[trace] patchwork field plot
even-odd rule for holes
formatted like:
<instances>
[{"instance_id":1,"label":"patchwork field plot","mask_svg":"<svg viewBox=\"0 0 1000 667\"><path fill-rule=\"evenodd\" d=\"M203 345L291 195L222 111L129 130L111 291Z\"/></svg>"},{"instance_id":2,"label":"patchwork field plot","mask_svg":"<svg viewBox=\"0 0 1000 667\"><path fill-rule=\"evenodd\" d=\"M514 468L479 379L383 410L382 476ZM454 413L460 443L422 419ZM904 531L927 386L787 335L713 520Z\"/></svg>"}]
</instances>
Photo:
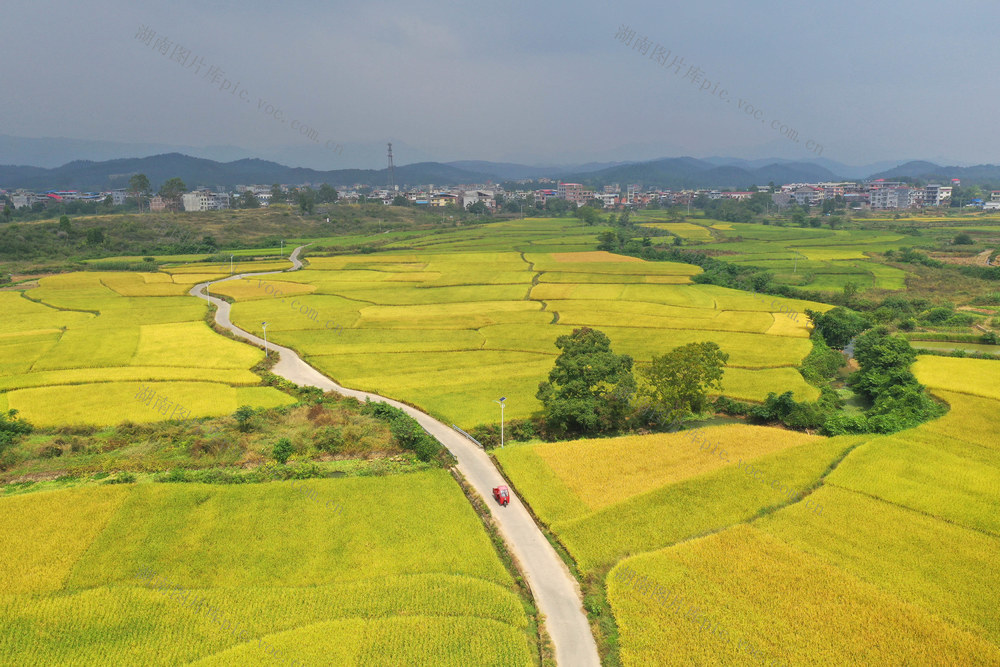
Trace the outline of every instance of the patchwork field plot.
<instances>
[{"instance_id":1,"label":"patchwork field plot","mask_svg":"<svg viewBox=\"0 0 1000 667\"><path fill-rule=\"evenodd\" d=\"M134 399L139 383L149 381L160 384L163 391L195 416L220 415L246 403L262 406L280 405L290 401L288 396L271 388L257 387L261 379L248 370L262 359L262 351L215 334L202 320L206 305L186 295L186 287L174 284L167 274L85 272L42 277L39 286L24 293L10 292L0 293L0 306L11 315L0 322L0 392L4 392L4 403L38 425L78 424L107 425L125 420L148 421L167 417Z\"/></svg>"},{"instance_id":2,"label":"patchwork field plot","mask_svg":"<svg viewBox=\"0 0 1000 667\"><path fill-rule=\"evenodd\" d=\"M764 508L789 502L818 479L830 463L859 441L856 437L827 439L772 428L731 425L667 434L508 447L495 454L520 493L563 542L582 569L588 571L610 565L626 555L658 548L748 519ZM751 463L755 472L751 475L743 463Z\"/></svg>"},{"instance_id":3,"label":"patchwork field plot","mask_svg":"<svg viewBox=\"0 0 1000 667\"><path fill-rule=\"evenodd\" d=\"M1000 570L1000 529L995 510L1000 504L1000 440L995 433L1000 400L950 391L956 376L989 395L995 361L922 357L918 366L919 378L952 407L947 416L901 434L815 440L782 448L765 438L769 450L757 449L756 480L742 475L726 478L727 468L717 459L715 472L690 468L683 434L637 437L628 442L598 441L511 447L497 455L514 484L585 570L611 568L605 581L621 639L623 665L708 663L751 664L773 660L786 664L894 663L991 665L1000 663L1000 627L993 600ZM780 505L776 512L754 514L753 506L766 507L770 501L754 494L774 481L812 469L815 482L832 463L835 467L805 499ZM595 510L595 498L614 497L617 502ZM729 437L724 447L744 446L740 439ZM663 438L675 439L661 451L655 448ZM799 477L791 489L811 485ZM706 435L701 442L723 441Z\"/></svg>"},{"instance_id":4,"label":"patchwork field plot","mask_svg":"<svg viewBox=\"0 0 1000 667\"><path fill-rule=\"evenodd\" d=\"M897 290L904 288L906 274L902 270L869 260L869 254L904 247L920 247L936 243L929 237L899 235L877 230L782 227L752 223L719 223L706 219L695 219L695 222L675 223L646 222L647 226L667 229L693 244L696 249L719 252L716 258L730 262L759 266L773 272L778 282L817 290L840 291L849 281L863 287ZM681 226L674 230L675 225L689 225L702 231L684 232Z\"/></svg>"},{"instance_id":5,"label":"patchwork field plot","mask_svg":"<svg viewBox=\"0 0 1000 667\"><path fill-rule=\"evenodd\" d=\"M408 250L363 255L310 258L306 270L280 275L280 283L298 285L286 294L261 294L248 280L217 288L234 299L233 322L255 332L266 319L269 335L277 343L292 346L331 376L351 387L373 389L431 410L439 417L466 427L497 419L494 398L507 395L508 417L526 417L541 407L534 395L558 353L554 339L581 326L599 327L610 336L616 352L632 354L640 363L684 343L711 339L728 351L734 371L726 386L736 397L761 401L769 391L794 391L799 397L814 397L816 392L791 369L811 350L806 319L796 322L778 308L800 312L809 307L822 311L829 306L785 299L765 300L737 290L689 283L700 267L672 262L650 262L593 250L599 229L563 220L521 220L491 224L489 228L439 233L420 240L407 239ZM551 245L563 238L589 242L589 249L538 250L540 240ZM308 320L289 306L293 292L297 303L319 312L318 322ZM326 320L345 326L344 332L323 330ZM486 253L476 238L489 239Z\"/></svg>"},{"instance_id":6,"label":"patchwork field plot","mask_svg":"<svg viewBox=\"0 0 1000 667\"><path fill-rule=\"evenodd\" d=\"M666 550L629 559L608 576L609 595L620 630L624 665L664 664L860 664L946 664L991 665L1000 661L998 647L978 633L952 624L917 604L900 598L833 565L750 527L739 527Z\"/></svg>"},{"instance_id":7,"label":"patchwork field plot","mask_svg":"<svg viewBox=\"0 0 1000 667\"><path fill-rule=\"evenodd\" d=\"M320 497L336 502L336 511L285 482L239 486L141 484L127 487L90 487L0 499L0 529L6 554L21 564L0 574L0 624L0 660L6 664L38 664L141 661L147 664L262 662L329 662L331 654L365 664L530 665L534 650L523 605L480 522L448 473L440 470L399 476L305 481ZM428 496L435 499L414 515L413 506Z\"/></svg>"},{"instance_id":8,"label":"patchwork field plot","mask_svg":"<svg viewBox=\"0 0 1000 667\"><path fill-rule=\"evenodd\" d=\"M913 371L920 381L929 386L953 392L965 393L1000 400L1000 361L992 361L967 358L955 358L931 356L921 356L914 366Z\"/></svg>"}]
</instances>

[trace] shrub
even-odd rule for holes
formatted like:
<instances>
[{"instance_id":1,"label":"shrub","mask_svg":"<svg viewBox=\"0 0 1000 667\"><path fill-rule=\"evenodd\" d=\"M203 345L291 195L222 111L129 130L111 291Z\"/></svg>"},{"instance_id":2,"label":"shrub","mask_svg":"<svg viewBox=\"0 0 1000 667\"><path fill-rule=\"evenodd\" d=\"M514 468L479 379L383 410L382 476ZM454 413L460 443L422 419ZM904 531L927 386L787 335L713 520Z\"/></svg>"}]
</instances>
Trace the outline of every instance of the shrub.
<instances>
[{"instance_id":1,"label":"shrub","mask_svg":"<svg viewBox=\"0 0 1000 667\"><path fill-rule=\"evenodd\" d=\"M322 451L333 453L337 453L343 448L344 442L344 435L342 427L332 426L325 426L314 430L312 437L313 443L316 448Z\"/></svg>"},{"instance_id":2,"label":"shrub","mask_svg":"<svg viewBox=\"0 0 1000 667\"><path fill-rule=\"evenodd\" d=\"M1000 344L1000 337L996 332L990 331L992 332L988 332L981 337L981 341L985 344L996 345Z\"/></svg>"},{"instance_id":3,"label":"shrub","mask_svg":"<svg viewBox=\"0 0 1000 667\"><path fill-rule=\"evenodd\" d=\"M39 452L39 456L42 458L51 458L60 457L63 452L62 448L54 445L48 445Z\"/></svg>"},{"instance_id":4,"label":"shrub","mask_svg":"<svg viewBox=\"0 0 1000 667\"><path fill-rule=\"evenodd\" d=\"M945 307L936 307L930 309L923 314L922 319L929 324L939 324L943 323L954 315L952 309Z\"/></svg>"},{"instance_id":5,"label":"shrub","mask_svg":"<svg viewBox=\"0 0 1000 667\"><path fill-rule=\"evenodd\" d=\"M945 325L950 326L970 326L976 319L973 315L966 313L956 313L950 317L945 321Z\"/></svg>"},{"instance_id":6,"label":"shrub","mask_svg":"<svg viewBox=\"0 0 1000 667\"><path fill-rule=\"evenodd\" d=\"M242 432L249 432L252 427L252 420L255 414L255 410L251 406L243 405L238 408L234 413L234 417L237 422L239 430Z\"/></svg>"},{"instance_id":7,"label":"shrub","mask_svg":"<svg viewBox=\"0 0 1000 667\"><path fill-rule=\"evenodd\" d=\"M917 324L916 320L912 317L908 317L903 320L899 323L899 329L905 331L912 331L916 328Z\"/></svg>"},{"instance_id":8,"label":"shrub","mask_svg":"<svg viewBox=\"0 0 1000 667\"><path fill-rule=\"evenodd\" d=\"M127 472L120 472L115 477L108 479L103 482L105 484L113 484L134 483L137 479L134 474Z\"/></svg>"},{"instance_id":9,"label":"shrub","mask_svg":"<svg viewBox=\"0 0 1000 667\"><path fill-rule=\"evenodd\" d=\"M289 458L294 451L291 441L287 438L281 438L274 446L272 453L274 459L279 463L283 465L287 462Z\"/></svg>"}]
</instances>

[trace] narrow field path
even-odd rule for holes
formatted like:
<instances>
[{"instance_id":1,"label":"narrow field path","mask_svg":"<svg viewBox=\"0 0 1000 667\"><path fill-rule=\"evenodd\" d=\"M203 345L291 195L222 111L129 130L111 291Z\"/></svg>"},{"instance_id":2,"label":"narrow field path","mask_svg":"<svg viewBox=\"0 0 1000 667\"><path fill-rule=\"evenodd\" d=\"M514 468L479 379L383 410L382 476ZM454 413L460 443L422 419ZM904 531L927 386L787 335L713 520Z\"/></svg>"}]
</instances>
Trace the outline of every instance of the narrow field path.
<instances>
[{"instance_id":1,"label":"narrow field path","mask_svg":"<svg viewBox=\"0 0 1000 667\"><path fill-rule=\"evenodd\" d=\"M544 626L553 644L558 665L568 667L595 667L600 665L597 648L582 604L578 584L516 495L512 493L508 507L499 507L492 498L492 487L504 484L504 480L486 453L476 445L446 425L413 407L375 394L342 387L305 362L291 349L269 342L268 351L278 351L280 358L272 369L273 373L299 385L310 386L363 400L381 401L402 409L444 445L458 459L458 469L469 483L484 499L510 552L514 557L530 588L543 619ZM221 280L197 284L190 291L191 295L211 301L217 308L215 323L256 345L264 346L263 339L232 324L230 320L231 304L221 299L205 296L204 289L211 284L252 276L274 274L282 271L237 274ZM290 257L294 271L303 267L298 255L305 246L295 248Z\"/></svg>"}]
</instances>

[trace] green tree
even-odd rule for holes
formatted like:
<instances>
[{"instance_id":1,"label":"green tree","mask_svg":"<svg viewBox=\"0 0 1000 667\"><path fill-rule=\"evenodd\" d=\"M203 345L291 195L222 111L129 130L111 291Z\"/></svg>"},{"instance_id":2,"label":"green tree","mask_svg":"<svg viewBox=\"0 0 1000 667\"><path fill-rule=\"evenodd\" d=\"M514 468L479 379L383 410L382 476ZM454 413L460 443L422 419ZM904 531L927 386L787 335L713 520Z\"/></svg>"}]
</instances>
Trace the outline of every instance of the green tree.
<instances>
[{"instance_id":1,"label":"green tree","mask_svg":"<svg viewBox=\"0 0 1000 667\"><path fill-rule=\"evenodd\" d=\"M392 203L393 206L399 206L403 207L410 206L411 202L402 194L398 194L393 198ZM485 205L482 207L485 208Z\"/></svg>"},{"instance_id":2,"label":"green tree","mask_svg":"<svg viewBox=\"0 0 1000 667\"><path fill-rule=\"evenodd\" d=\"M279 184L273 184L271 187L271 203L277 203L286 201L286 197L285 193L282 188Z\"/></svg>"},{"instance_id":3,"label":"green tree","mask_svg":"<svg viewBox=\"0 0 1000 667\"><path fill-rule=\"evenodd\" d=\"M294 453L294 448L289 438L284 437L279 439L273 448L272 454L274 459L279 463L283 465L286 464L292 453Z\"/></svg>"},{"instance_id":4,"label":"green tree","mask_svg":"<svg viewBox=\"0 0 1000 667\"><path fill-rule=\"evenodd\" d=\"M17 417L18 411L15 409L10 409L5 413L0 411L0 469L7 467L7 458L6 454L16 443L20 437L31 433L33 429L32 425L26 421Z\"/></svg>"},{"instance_id":5,"label":"green tree","mask_svg":"<svg viewBox=\"0 0 1000 667\"><path fill-rule=\"evenodd\" d=\"M588 225L594 225L599 221L600 215L598 210L588 205L580 207L573 211L573 216L578 218Z\"/></svg>"},{"instance_id":6,"label":"green tree","mask_svg":"<svg viewBox=\"0 0 1000 667\"><path fill-rule=\"evenodd\" d=\"M336 203L339 197L337 190L327 183L323 183L320 187L317 194L317 201L321 203Z\"/></svg>"},{"instance_id":7,"label":"green tree","mask_svg":"<svg viewBox=\"0 0 1000 667\"><path fill-rule=\"evenodd\" d=\"M470 203L467 207L468 212L475 214L483 215L489 213L488 208L484 202L480 200L473 203Z\"/></svg>"},{"instance_id":8,"label":"green tree","mask_svg":"<svg viewBox=\"0 0 1000 667\"><path fill-rule=\"evenodd\" d=\"M62 215L59 220L58 229L63 232L67 233L67 234L71 232L71 223L69 217L65 215Z\"/></svg>"},{"instance_id":9,"label":"green tree","mask_svg":"<svg viewBox=\"0 0 1000 667\"><path fill-rule=\"evenodd\" d=\"M297 193L297 201L301 212L309 214L313 213L315 205L315 193L311 188L307 187L305 189Z\"/></svg>"},{"instance_id":10,"label":"green tree","mask_svg":"<svg viewBox=\"0 0 1000 667\"><path fill-rule=\"evenodd\" d=\"M260 208L260 203L253 191L248 189L242 193L239 199L239 207L245 209L253 209Z\"/></svg>"},{"instance_id":11,"label":"green tree","mask_svg":"<svg viewBox=\"0 0 1000 667\"><path fill-rule=\"evenodd\" d=\"M585 327L556 339L556 345L561 351L546 382L540 383L536 397L543 403L547 426L552 433L560 435L571 434L591 435L616 432L624 424L628 414L628 397L635 392L635 380L632 373L633 359L628 355L613 354L608 336L597 330Z\"/></svg>"},{"instance_id":12,"label":"green tree","mask_svg":"<svg viewBox=\"0 0 1000 667\"><path fill-rule=\"evenodd\" d=\"M958 234L954 237L953 244L958 245L971 245L975 243L972 237L967 233L962 232Z\"/></svg>"},{"instance_id":13,"label":"green tree","mask_svg":"<svg viewBox=\"0 0 1000 667\"><path fill-rule=\"evenodd\" d=\"M810 318L816 328L830 347L841 349L845 347L851 339L872 326L870 319L850 309L842 307L836 307L824 313L810 310L805 311L806 315Z\"/></svg>"},{"instance_id":14,"label":"green tree","mask_svg":"<svg viewBox=\"0 0 1000 667\"><path fill-rule=\"evenodd\" d=\"M174 177L167 180L161 187L158 194L167 202L167 205L170 210L178 210L180 207L180 199L182 194L187 191L187 187L183 181L178 177Z\"/></svg>"},{"instance_id":15,"label":"green tree","mask_svg":"<svg viewBox=\"0 0 1000 667\"><path fill-rule=\"evenodd\" d=\"M721 391L724 369L729 357L715 342L695 342L678 347L665 354L653 357L650 366L639 370L640 376L644 381L639 393L646 397L660 418L666 422L680 419L692 413L697 414L706 409L708 392L713 389Z\"/></svg>"},{"instance_id":16,"label":"green tree","mask_svg":"<svg viewBox=\"0 0 1000 667\"><path fill-rule=\"evenodd\" d=\"M89 245L98 245L103 243L105 239L103 231L99 228L95 227L87 230L86 235L86 240Z\"/></svg>"},{"instance_id":17,"label":"green tree","mask_svg":"<svg viewBox=\"0 0 1000 667\"><path fill-rule=\"evenodd\" d=\"M130 194L136 201L140 212L142 211L142 198L146 196L151 189L150 183L148 177L144 174L139 173L131 176L128 183L128 187Z\"/></svg>"},{"instance_id":18,"label":"green tree","mask_svg":"<svg viewBox=\"0 0 1000 667\"><path fill-rule=\"evenodd\" d=\"M238 408L233 415L235 420L237 421L238 429L242 432L249 432L252 427L252 420L255 414L255 409L248 405L243 405Z\"/></svg>"}]
</instances>

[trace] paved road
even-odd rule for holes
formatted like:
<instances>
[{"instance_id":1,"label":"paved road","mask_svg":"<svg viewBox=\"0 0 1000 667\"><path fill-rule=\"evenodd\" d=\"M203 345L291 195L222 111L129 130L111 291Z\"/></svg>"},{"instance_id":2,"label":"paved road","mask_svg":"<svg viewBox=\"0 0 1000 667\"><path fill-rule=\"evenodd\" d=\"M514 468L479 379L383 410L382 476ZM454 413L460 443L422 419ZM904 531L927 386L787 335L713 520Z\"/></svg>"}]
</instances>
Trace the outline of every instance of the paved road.
<instances>
[{"instance_id":1,"label":"paved road","mask_svg":"<svg viewBox=\"0 0 1000 667\"><path fill-rule=\"evenodd\" d=\"M280 353L280 359L272 369L275 374L302 386L311 386L364 400L382 401L404 410L451 451L458 461L458 468L470 485L484 498L510 551L514 556L529 585L554 646L557 664L567 667L588 667L600 665L597 648L582 606L578 584L533 520L517 496L512 493L508 507L499 507L492 498L492 488L505 482L485 452L469 440L441 422L412 407L378 395L342 387L302 360L293 350L268 342L268 351ZM215 318L216 323L254 344L263 346L263 339L230 323L230 303L211 297L210 301L218 307ZM303 246L294 250L290 258L295 270L303 267L298 256ZM203 289L210 283L202 283L192 287L191 294L206 299ZM264 273L234 275L218 282Z\"/></svg>"}]
</instances>

